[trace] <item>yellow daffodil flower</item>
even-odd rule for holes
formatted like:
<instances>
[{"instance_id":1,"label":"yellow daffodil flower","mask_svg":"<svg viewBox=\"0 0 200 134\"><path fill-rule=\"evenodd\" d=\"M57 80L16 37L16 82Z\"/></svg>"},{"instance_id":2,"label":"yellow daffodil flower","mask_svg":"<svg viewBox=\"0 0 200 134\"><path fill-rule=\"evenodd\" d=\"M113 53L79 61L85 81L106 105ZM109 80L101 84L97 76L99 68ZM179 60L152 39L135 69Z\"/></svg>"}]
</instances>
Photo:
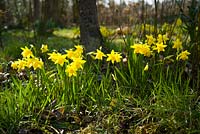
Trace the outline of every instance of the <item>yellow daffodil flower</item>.
<instances>
[{"instance_id":1,"label":"yellow daffodil flower","mask_svg":"<svg viewBox=\"0 0 200 134\"><path fill-rule=\"evenodd\" d=\"M134 53L136 54L141 53L142 46L140 45L142 44L135 44L132 46L130 47L134 49Z\"/></svg>"},{"instance_id":2,"label":"yellow daffodil flower","mask_svg":"<svg viewBox=\"0 0 200 134\"><path fill-rule=\"evenodd\" d=\"M113 65L114 63L115 62L120 62L122 57L120 53L116 52L113 50L112 50L110 54L107 54L108 58L107 57L107 61L111 61Z\"/></svg>"},{"instance_id":3,"label":"yellow daffodil flower","mask_svg":"<svg viewBox=\"0 0 200 134\"><path fill-rule=\"evenodd\" d=\"M42 44L41 50L43 54L44 53L48 51L48 45L46 45Z\"/></svg>"},{"instance_id":4,"label":"yellow daffodil flower","mask_svg":"<svg viewBox=\"0 0 200 134\"><path fill-rule=\"evenodd\" d=\"M145 56L150 57L151 55L151 53L150 46L146 44L142 44L144 45L141 45L141 48L140 53L144 55Z\"/></svg>"},{"instance_id":5,"label":"yellow daffodil flower","mask_svg":"<svg viewBox=\"0 0 200 134\"><path fill-rule=\"evenodd\" d=\"M151 53L150 46L146 44L136 44L130 47L133 48L134 48L134 53L137 54L138 53L139 54L143 54L145 56L150 57L152 52Z\"/></svg>"},{"instance_id":6,"label":"yellow daffodil flower","mask_svg":"<svg viewBox=\"0 0 200 134\"><path fill-rule=\"evenodd\" d=\"M40 59L35 57L33 58L32 59L32 65L35 71L37 68L41 69L42 68L44 64L42 60L43 59Z\"/></svg>"},{"instance_id":7,"label":"yellow daffodil flower","mask_svg":"<svg viewBox=\"0 0 200 134\"><path fill-rule=\"evenodd\" d=\"M14 61L11 65L12 68L14 69L18 69L18 71L24 70L26 66L26 61L19 59L17 60L19 61Z\"/></svg>"},{"instance_id":8,"label":"yellow daffodil flower","mask_svg":"<svg viewBox=\"0 0 200 134\"><path fill-rule=\"evenodd\" d=\"M77 76L77 70L74 66L70 65L69 64L66 68L65 72L67 73L69 77L76 76Z\"/></svg>"},{"instance_id":9,"label":"yellow daffodil flower","mask_svg":"<svg viewBox=\"0 0 200 134\"><path fill-rule=\"evenodd\" d=\"M182 25L182 21L179 17L176 22L177 27L178 26L181 26Z\"/></svg>"},{"instance_id":10,"label":"yellow daffodil flower","mask_svg":"<svg viewBox=\"0 0 200 134\"><path fill-rule=\"evenodd\" d=\"M66 50L66 52L67 54L66 53L67 58L73 60L75 53L72 49L68 49L70 50Z\"/></svg>"},{"instance_id":11,"label":"yellow daffodil flower","mask_svg":"<svg viewBox=\"0 0 200 134\"><path fill-rule=\"evenodd\" d=\"M18 70L18 63L19 65L18 61L14 61L13 63L12 61L11 67L16 70L17 68Z\"/></svg>"},{"instance_id":12,"label":"yellow daffodil flower","mask_svg":"<svg viewBox=\"0 0 200 134\"><path fill-rule=\"evenodd\" d=\"M103 52L98 49L97 48L97 52L93 54L95 54L95 59L102 60L104 59L102 58L107 56L103 53Z\"/></svg>"},{"instance_id":13,"label":"yellow daffodil flower","mask_svg":"<svg viewBox=\"0 0 200 134\"><path fill-rule=\"evenodd\" d=\"M166 42L170 39L166 36L168 35L166 34L162 36L164 44L166 44Z\"/></svg>"},{"instance_id":14,"label":"yellow daffodil flower","mask_svg":"<svg viewBox=\"0 0 200 134\"><path fill-rule=\"evenodd\" d=\"M157 50L159 54L161 51L165 51L165 47L167 47L167 45L163 45L163 43L156 43L156 48L155 46L154 50Z\"/></svg>"},{"instance_id":15,"label":"yellow daffodil flower","mask_svg":"<svg viewBox=\"0 0 200 134\"><path fill-rule=\"evenodd\" d=\"M83 47L80 45L76 45L75 48L76 48L75 52L81 54L83 53Z\"/></svg>"},{"instance_id":16,"label":"yellow daffodil flower","mask_svg":"<svg viewBox=\"0 0 200 134\"><path fill-rule=\"evenodd\" d=\"M72 63L70 64L78 70L79 69L83 69L83 65L86 61L80 58L74 58Z\"/></svg>"},{"instance_id":17,"label":"yellow daffodil flower","mask_svg":"<svg viewBox=\"0 0 200 134\"><path fill-rule=\"evenodd\" d=\"M53 52L54 53L48 53L49 57L48 59L53 60L51 61L56 62L57 58L57 53Z\"/></svg>"},{"instance_id":18,"label":"yellow daffodil flower","mask_svg":"<svg viewBox=\"0 0 200 134\"><path fill-rule=\"evenodd\" d=\"M25 46L25 48L20 48L23 50L21 54L24 58L34 57L32 51L28 48Z\"/></svg>"},{"instance_id":19,"label":"yellow daffodil flower","mask_svg":"<svg viewBox=\"0 0 200 134\"><path fill-rule=\"evenodd\" d=\"M106 27L102 26L100 26L100 31L103 37L107 37L111 34L110 33Z\"/></svg>"},{"instance_id":20,"label":"yellow daffodil flower","mask_svg":"<svg viewBox=\"0 0 200 134\"><path fill-rule=\"evenodd\" d=\"M161 44L162 43L166 44L166 41L169 40L169 39L166 34L164 35L159 34L157 38L157 43Z\"/></svg>"},{"instance_id":21,"label":"yellow daffodil flower","mask_svg":"<svg viewBox=\"0 0 200 134\"><path fill-rule=\"evenodd\" d=\"M54 53L47 54L51 56L47 59L51 59L55 64L59 64L59 65L63 66L66 61L67 63L66 57L67 57L66 53L65 55L61 55L63 54L52 52Z\"/></svg>"},{"instance_id":22,"label":"yellow daffodil flower","mask_svg":"<svg viewBox=\"0 0 200 134\"><path fill-rule=\"evenodd\" d=\"M28 58L24 59L26 60L26 67L31 68L33 65L33 58Z\"/></svg>"},{"instance_id":23,"label":"yellow daffodil flower","mask_svg":"<svg viewBox=\"0 0 200 134\"><path fill-rule=\"evenodd\" d=\"M146 41L148 45L150 45L154 44L156 39L151 35L146 35L147 40Z\"/></svg>"},{"instance_id":24,"label":"yellow daffodil flower","mask_svg":"<svg viewBox=\"0 0 200 134\"><path fill-rule=\"evenodd\" d=\"M188 59L188 55L192 54L186 50L182 52L177 56L177 60L181 60L179 59L183 60L187 60Z\"/></svg>"},{"instance_id":25,"label":"yellow daffodil flower","mask_svg":"<svg viewBox=\"0 0 200 134\"><path fill-rule=\"evenodd\" d=\"M178 50L182 49L183 48L182 43L178 37L174 42L173 40L173 44L174 44L172 48L174 48Z\"/></svg>"}]
</instances>

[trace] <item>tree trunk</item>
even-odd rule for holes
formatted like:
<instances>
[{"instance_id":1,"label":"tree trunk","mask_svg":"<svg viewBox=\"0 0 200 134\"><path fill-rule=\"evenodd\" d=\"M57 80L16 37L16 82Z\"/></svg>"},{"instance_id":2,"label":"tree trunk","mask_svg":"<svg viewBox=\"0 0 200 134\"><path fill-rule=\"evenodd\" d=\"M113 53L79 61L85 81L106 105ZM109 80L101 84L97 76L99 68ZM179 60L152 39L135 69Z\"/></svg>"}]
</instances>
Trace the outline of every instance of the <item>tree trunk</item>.
<instances>
[{"instance_id":1,"label":"tree trunk","mask_svg":"<svg viewBox=\"0 0 200 134\"><path fill-rule=\"evenodd\" d=\"M33 0L34 12L33 11L34 17L34 19L35 21L40 19L40 0Z\"/></svg>"},{"instance_id":2,"label":"tree trunk","mask_svg":"<svg viewBox=\"0 0 200 134\"><path fill-rule=\"evenodd\" d=\"M73 9L73 23L78 24L79 22L79 7L78 0L74 0L72 1L73 3L72 7Z\"/></svg>"},{"instance_id":3,"label":"tree trunk","mask_svg":"<svg viewBox=\"0 0 200 134\"><path fill-rule=\"evenodd\" d=\"M60 8L59 10L59 2L61 1L57 0L45 0L44 3L43 9L44 13L44 21L47 22L48 20L52 20L54 22L59 23L59 16L60 18L59 14L60 16L59 12Z\"/></svg>"},{"instance_id":4,"label":"tree trunk","mask_svg":"<svg viewBox=\"0 0 200 134\"><path fill-rule=\"evenodd\" d=\"M86 50L86 52L94 51L95 50L103 43L102 36L100 32L100 30L98 20L97 11L96 0L81 0L79 1L80 13L80 28L81 44L83 44L85 46Z\"/></svg>"},{"instance_id":5,"label":"tree trunk","mask_svg":"<svg viewBox=\"0 0 200 134\"><path fill-rule=\"evenodd\" d=\"M33 17L32 6L32 1L29 1L29 13L28 17L29 15L28 19L29 17L29 22L32 22L33 21Z\"/></svg>"},{"instance_id":6,"label":"tree trunk","mask_svg":"<svg viewBox=\"0 0 200 134\"><path fill-rule=\"evenodd\" d=\"M146 34L146 30L145 21L145 7L144 3L145 5L144 0L142 0L142 13L141 18L142 24L144 27L143 31L142 32L142 38L144 38Z\"/></svg>"},{"instance_id":7,"label":"tree trunk","mask_svg":"<svg viewBox=\"0 0 200 134\"><path fill-rule=\"evenodd\" d=\"M0 3L0 48L3 48L2 33L3 29L3 25L5 21L4 20L4 16L5 18L4 14L5 16L6 5L4 0L1 0Z\"/></svg>"},{"instance_id":8,"label":"tree trunk","mask_svg":"<svg viewBox=\"0 0 200 134\"><path fill-rule=\"evenodd\" d=\"M155 35L155 37L157 37L157 23L158 23L158 18L157 17L158 17L158 4L159 2L157 2L157 0L154 0L154 5L155 5L155 16L154 16L154 35ZM159 0L158 1L159 1Z\"/></svg>"}]
</instances>

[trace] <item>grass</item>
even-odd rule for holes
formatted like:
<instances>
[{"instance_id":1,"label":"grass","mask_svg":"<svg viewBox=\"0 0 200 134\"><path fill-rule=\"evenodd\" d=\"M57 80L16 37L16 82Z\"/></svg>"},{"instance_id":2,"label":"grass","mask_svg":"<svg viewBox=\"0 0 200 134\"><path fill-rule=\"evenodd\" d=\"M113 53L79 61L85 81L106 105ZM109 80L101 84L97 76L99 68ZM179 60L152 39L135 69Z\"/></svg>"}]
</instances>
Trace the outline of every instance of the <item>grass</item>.
<instances>
[{"instance_id":1,"label":"grass","mask_svg":"<svg viewBox=\"0 0 200 134\"><path fill-rule=\"evenodd\" d=\"M52 37L40 37L34 38L33 34L29 32L17 31L11 31L3 34L4 43L6 44L4 50L0 52L1 57L0 92L0 133L6 134L21 133L25 132L30 133L61 133L62 131L66 133L157 133L200 133L200 112L198 91L196 85L190 84L193 82L189 70L188 64L190 63L190 59L186 61L176 61L177 52L171 48L173 45L171 37L167 42L168 46L164 52L158 53L154 50L152 56L148 57L142 54L135 53L131 46L138 42L139 39L134 36L128 36L124 38L117 38L115 41L105 38L109 54L112 49L116 51L123 52L123 60L121 62L112 64L105 57L102 61L93 59L90 55L81 55L86 62L83 66L83 69L78 69L76 77L69 77L65 70L73 61L70 59L62 66L48 60L49 55L40 51L41 44L48 44L50 53L56 50L62 54L66 54L65 50L71 48L75 51L74 44L78 45L78 40L73 38L74 32L78 29L57 29ZM45 66L41 69L31 69L27 68L23 71L18 72L10 67L9 60L22 59L20 47L24 47L26 45L34 52L34 55L42 58ZM148 62L149 70L143 70ZM34 48L30 48L29 44L34 44ZM184 50L189 46L184 45ZM139 42L146 42L143 39Z\"/></svg>"}]
</instances>

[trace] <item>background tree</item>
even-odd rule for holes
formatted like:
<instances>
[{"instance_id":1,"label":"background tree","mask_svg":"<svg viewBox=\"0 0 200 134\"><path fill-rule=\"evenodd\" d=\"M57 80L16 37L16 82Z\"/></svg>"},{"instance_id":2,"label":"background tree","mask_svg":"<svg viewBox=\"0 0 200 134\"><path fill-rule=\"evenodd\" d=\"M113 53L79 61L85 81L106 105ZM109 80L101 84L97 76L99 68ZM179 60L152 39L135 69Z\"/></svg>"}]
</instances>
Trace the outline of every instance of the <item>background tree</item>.
<instances>
[{"instance_id":1,"label":"background tree","mask_svg":"<svg viewBox=\"0 0 200 134\"><path fill-rule=\"evenodd\" d=\"M34 20L39 20L40 18L40 0L33 0L34 13L33 17L34 15Z\"/></svg>"},{"instance_id":2,"label":"background tree","mask_svg":"<svg viewBox=\"0 0 200 134\"><path fill-rule=\"evenodd\" d=\"M79 7L78 0L72 0L73 6L72 4L73 16L73 23L78 24L79 22Z\"/></svg>"},{"instance_id":3,"label":"background tree","mask_svg":"<svg viewBox=\"0 0 200 134\"><path fill-rule=\"evenodd\" d=\"M45 9L43 9L44 13L44 21L46 22L50 20L51 20L56 23L59 23L60 13L59 6L60 0L45 0L43 8Z\"/></svg>"},{"instance_id":4,"label":"background tree","mask_svg":"<svg viewBox=\"0 0 200 134\"><path fill-rule=\"evenodd\" d=\"M96 0L81 0L79 1L80 13L80 27L81 45L82 43L85 47L87 52L93 51L97 49L103 43L102 36L100 32L100 30L98 20L97 11Z\"/></svg>"},{"instance_id":5,"label":"background tree","mask_svg":"<svg viewBox=\"0 0 200 134\"><path fill-rule=\"evenodd\" d=\"M3 46L2 37L1 33L2 35L3 25L4 21L4 17L6 6L5 2L6 1L2 0L0 2L0 45L1 49Z\"/></svg>"}]
</instances>

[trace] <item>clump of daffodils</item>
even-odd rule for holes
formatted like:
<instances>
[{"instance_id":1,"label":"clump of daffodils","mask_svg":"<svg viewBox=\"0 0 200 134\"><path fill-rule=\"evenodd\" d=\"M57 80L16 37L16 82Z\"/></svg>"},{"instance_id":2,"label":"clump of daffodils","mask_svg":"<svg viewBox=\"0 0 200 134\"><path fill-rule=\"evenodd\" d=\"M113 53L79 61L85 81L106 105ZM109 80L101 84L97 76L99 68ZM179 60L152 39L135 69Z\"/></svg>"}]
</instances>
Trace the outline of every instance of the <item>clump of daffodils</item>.
<instances>
[{"instance_id":1,"label":"clump of daffodils","mask_svg":"<svg viewBox=\"0 0 200 134\"><path fill-rule=\"evenodd\" d=\"M47 58L53 62L53 63L58 65L62 67L65 67L65 71L66 73L69 77L78 75L77 74L77 71L83 69L83 66L86 61L83 58L83 47L80 45L76 45L74 49L72 49L66 50L66 53L64 54L57 52L48 53L49 57ZM33 68L34 70L38 69L42 69L42 68L44 65L44 63L41 58L35 57L31 49L35 47L33 46L30 48L29 49L26 45L24 48L20 48L22 49L22 53L21 54L23 58L16 61L12 62L11 67L16 70L21 71L27 68ZM50 50L48 50L48 45L44 45L43 43L40 49L42 54Z\"/></svg>"},{"instance_id":2,"label":"clump of daffodils","mask_svg":"<svg viewBox=\"0 0 200 134\"><path fill-rule=\"evenodd\" d=\"M143 55L147 57L149 57L154 54L156 53L160 54L161 52L165 52L165 49L168 47L167 42L170 39L167 36L167 34L158 34L157 38L154 38L153 35L146 35L146 38L145 43L136 43L130 47L134 49L134 53L136 54L140 54ZM183 51L183 47L182 42L180 38L176 38L176 40L173 40L172 43L173 44L172 48L177 50L177 60L186 60L188 59L188 55L190 55L190 54L187 50ZM181 51L183 52L180 52Z\"/></svg>"},{"instance_id":3,"label":"clump of daffodils","mask_svg":"<svg viewBox=\"0 0 200 134\"><path fill-rule=\"evenodd\" d=\"M53 64L61 65L59 66L63 67L65 63L66 65L65 71L66 73L69 77L73 76L77 76L77 71L84 68L83 67L83 66L86 61L83 58L83 47L81 45L77 45L76 44L75 49L70 49L65 51L67 52L64 54L60 54L62 53L56 52L48 53L49 57L48 59L49 59L53 62L55 63Z\"/></svg>"},{"instance_id":4,"label":"clump of daffodils","mask_svg":"<svg viewBox=\"0 0 200 134\"><path fill-rule=\"evenodd\" d=\"M157 38L157 39L152 36L154 35L146 35L147 40L146 38L145 43L137 43L131 46L131 48L135 49L134 50L134 53L137 54L141 54L147 57L150 57L153 53L153 51L157 51L157 53L164 52L166 47L167 47L166 43L169 39L166 34L162 35L163 34L159 34Z\"/></svg>"},{"instance_id":5,"label":"clump of daffodils","mask_svg":"<svg viewBox=\"0 0 200 134\"><path fill-rule=\"evenodd\" d=\"M20 48L22 49L22 53L20 54L24 57L22 59L18 59L17 61L12 62L11 66L12 68L17 70L20 71L24 70L26 68L32 68L32 66L34 70L38 69L42 69L42 68L44 64L41 58L38 58L34 56L32 50L26 46L24 48Z\"/></svg>"}]
</instances>

